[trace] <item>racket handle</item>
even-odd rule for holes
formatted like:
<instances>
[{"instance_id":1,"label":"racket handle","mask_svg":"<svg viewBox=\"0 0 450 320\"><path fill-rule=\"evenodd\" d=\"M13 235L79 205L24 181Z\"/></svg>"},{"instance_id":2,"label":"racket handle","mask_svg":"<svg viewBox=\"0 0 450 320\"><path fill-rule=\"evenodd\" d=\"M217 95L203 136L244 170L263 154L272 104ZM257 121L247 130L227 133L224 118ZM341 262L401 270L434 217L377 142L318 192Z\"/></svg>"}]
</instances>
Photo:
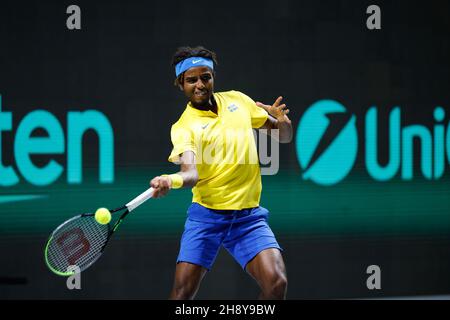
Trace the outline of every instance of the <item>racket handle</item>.
<instances>
[{"instance_id":1,"label":"racket handle","mask_svg":"<svg viewBox=\"0 0 450 320\"><path fill-rule=\"evenodd\" d=\"M128 203L126 205L127 208L129 212L130 212L152 197L153 193L153 188L151 187L144 192Z\"/></svg>"}]
</instances>

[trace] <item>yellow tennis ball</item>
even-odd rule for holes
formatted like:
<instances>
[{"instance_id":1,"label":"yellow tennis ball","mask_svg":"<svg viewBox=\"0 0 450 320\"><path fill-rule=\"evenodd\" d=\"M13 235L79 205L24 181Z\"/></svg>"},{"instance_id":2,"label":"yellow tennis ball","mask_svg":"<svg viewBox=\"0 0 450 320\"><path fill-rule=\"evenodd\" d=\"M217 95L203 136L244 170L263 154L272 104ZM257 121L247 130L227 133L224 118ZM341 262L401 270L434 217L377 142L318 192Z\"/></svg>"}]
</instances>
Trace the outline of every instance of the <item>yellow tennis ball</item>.
<instances>
[{"instance_id":1,"label":"yellow tennis ball","mask_svg":"<svg viewBox=\"0 0 450 320\"><path fill-rule=\"evenodd\" d=\"M109 223L111 220L111 214L109 210L105 208L99 208L95 213L95 220L100 224L104 224L102 225Z\"/></svg>"}]
</instances>

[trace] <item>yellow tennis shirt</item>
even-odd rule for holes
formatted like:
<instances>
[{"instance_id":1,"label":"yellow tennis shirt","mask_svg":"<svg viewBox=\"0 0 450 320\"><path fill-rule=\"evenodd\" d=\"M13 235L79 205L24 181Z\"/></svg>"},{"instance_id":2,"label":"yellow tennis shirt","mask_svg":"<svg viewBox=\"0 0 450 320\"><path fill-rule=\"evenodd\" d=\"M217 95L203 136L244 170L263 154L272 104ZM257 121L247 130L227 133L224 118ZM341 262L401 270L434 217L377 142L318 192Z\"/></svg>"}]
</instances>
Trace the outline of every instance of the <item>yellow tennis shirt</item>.
<instances>
[{"instance_id":1,"label":"yellow tennis shirt","mask_svg":"<svg viewBox=\"0 0 450 320\"><path fill-rule=\"evenodd\" d=\"M174 147L168 159L168 161L178 164L182 153L189 150L194 152L196 156L196 165L199 176L196 186L192 188L193 196L192 201L200 204L208 208L222 210L238 210L246 208L258 207L262 188L259 163L255 141L252 128L259 128L266 122L268 115L265 110L257 106L253 100L241 92L235 91L213 93L218 109L218 114L211 111L204 111L193 108L190 102L177 122L171 127L171 139Z\"/></svg>"}]
</instances>

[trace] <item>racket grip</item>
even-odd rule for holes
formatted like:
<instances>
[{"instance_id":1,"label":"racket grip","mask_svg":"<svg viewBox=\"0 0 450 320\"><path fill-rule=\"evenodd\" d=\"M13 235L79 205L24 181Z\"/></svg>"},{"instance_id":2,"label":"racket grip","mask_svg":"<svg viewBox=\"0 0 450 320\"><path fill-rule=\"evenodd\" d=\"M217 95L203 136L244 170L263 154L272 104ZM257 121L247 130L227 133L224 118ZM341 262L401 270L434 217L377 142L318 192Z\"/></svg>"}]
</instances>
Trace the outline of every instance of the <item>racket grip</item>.
<instances>
[{"instance_id":1,"label":"racket grip","mask_svg":"<svg viewBox=\"0 0 450 320\"><path fill-rule=\"evenodd\" d=\"M130 212L152 197L153 193L153 188L151 187L144 192L128 203L126 205L127 208L129 212Z\"/></svg>"}]
</instances>

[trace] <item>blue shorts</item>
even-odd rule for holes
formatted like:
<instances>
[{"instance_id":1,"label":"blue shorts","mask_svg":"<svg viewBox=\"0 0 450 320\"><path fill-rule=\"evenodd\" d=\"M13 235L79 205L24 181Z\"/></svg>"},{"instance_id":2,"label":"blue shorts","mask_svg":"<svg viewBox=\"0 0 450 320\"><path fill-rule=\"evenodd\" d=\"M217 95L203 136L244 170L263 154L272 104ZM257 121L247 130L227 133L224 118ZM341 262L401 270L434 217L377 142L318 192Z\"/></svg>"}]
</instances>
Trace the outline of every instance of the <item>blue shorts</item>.
<instances>
[{"instance_id":1,"label":"blue shorts","mask_svg":"<svg viewBox=\"0 0 450 320\"><path fill-rule=\"evenodd\" d=\"M240 210L217 210L209 209L197 203L192 203L187 212L188 216L186 220L184 232L181 239L180 251L176 262L187 262L202 266L210 271L222 244L241 266L245 270L247 263L255 257L261 251L268 248L276 248L282 250L276 240L274 235L267 222L268 216L268 210L262 207L258 207Z\"/></svg>"}]
</instances>

